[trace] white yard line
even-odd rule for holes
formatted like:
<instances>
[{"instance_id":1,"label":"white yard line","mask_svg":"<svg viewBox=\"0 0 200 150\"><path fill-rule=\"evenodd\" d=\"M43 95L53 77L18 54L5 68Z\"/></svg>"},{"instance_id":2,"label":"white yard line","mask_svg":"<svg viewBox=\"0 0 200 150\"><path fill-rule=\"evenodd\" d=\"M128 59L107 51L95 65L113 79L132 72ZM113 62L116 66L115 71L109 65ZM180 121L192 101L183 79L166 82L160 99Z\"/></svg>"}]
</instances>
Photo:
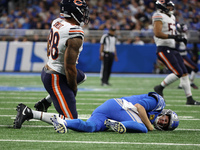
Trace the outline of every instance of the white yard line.
<instances>
[{"instance_id":1,"label":"white yard line","mask_svg":"<svg viewBox=\"0 0 200 150\"><path fill-rule=\"evenodd\" d=\"M179 120L185 120L189 121L190 120L194 120L199 121L200 119L199 118L195 118L192 116L179 116ZM79 115L79 119L87 119L92 115L90 114L79 114L78 117ZM0 115L0 117L11 117L11 119L15 119L15 116L17 115ZM33 120L31 121L35 121L35 119L31 119L30 121Z\"/></svg>"},{"instance_id":2,"label":"white yard line","mask_svg":"<svg viewBox=\"0 0 200 150\"><path fill-rule=\"evenodd\" d=\"M165 145L170 146L168 145L173 146L200 146L200 144L190 144L174 143L150 143L134 142L112 142L96 141L59 141L43 140L20 140L4 139L0 139L0 142L27 142L42 143L69 143L84 144L107 144L128 145Z\"/></svg>"}]
</instances>

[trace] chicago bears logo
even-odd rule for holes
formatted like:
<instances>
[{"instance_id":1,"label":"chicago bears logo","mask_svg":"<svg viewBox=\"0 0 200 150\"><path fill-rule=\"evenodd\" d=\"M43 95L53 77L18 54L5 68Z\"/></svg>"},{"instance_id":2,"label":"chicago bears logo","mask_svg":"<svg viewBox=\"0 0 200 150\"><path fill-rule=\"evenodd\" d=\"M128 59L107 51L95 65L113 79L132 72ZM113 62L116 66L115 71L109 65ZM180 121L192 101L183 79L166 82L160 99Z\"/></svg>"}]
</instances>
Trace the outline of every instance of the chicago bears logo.
<instances>
[{"instance_id":1,"label":"chicago bears logo","mask_svg":"<svg viewBox=\"0 0 200 150\"><path fill-rule=\"evenodd\" d=\"M165 0L159 0L160 3L163 4L165 3Z\"/></svg>"},{"instance_id":2,"label":"chicago bears logo","mask_svg":"<svg viewBox=\"0 0 200 150\"><path fill-rule=\"evenodd\" d=\"M75 0L73 1L75 5L80 6L84 5L81 3L84 1L80 0Z\"/></svg>"}]
</instances>

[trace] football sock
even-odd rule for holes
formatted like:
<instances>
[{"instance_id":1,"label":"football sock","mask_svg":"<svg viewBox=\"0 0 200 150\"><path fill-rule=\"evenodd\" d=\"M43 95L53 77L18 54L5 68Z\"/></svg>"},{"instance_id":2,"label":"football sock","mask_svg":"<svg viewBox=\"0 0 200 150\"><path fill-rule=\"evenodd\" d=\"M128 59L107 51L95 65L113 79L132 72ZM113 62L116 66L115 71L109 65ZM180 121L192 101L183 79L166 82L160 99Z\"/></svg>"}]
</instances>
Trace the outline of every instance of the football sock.
<instances>
[{"instance_id":1,"label":"football sock","mask_svg":"<svg viewBox=\"0 0 200 150\"><path fill-rule=\"evenodd\" d=\"M41 120L47 123L52 124L52 121L49 119L54 115L56 114L54 113L49 113L38 111L32 110L33 115L33 119Z\"/></svg>"},{"instance_id":2,"label":"football sock","mask_svg":"<svg viewBox=\"0 0 200 150\"><path fill-rule=\"evenodd\" d=\"M49 94L45 99L50 103L52 102L52 100Z\"/></svg>"},{"instance_id":3,"label":"football sock","mask_svg":"<svg viewBox=\"0 0 200 150\"><path fill-rule=\"evenodd\" d=\"M161 83L161 86L164 87L165 87L170 84L174 82L180 78L178 77L173 73L169 74Z\"/></svg>"},{"instance_id":4,"label":"football sock","mask_svg":"<svg viewBox=\"0 0 200 150\"><path fill-rule=\"evenodd\" d=\"M181 84L185 92L186 97L192 96L192 94L190 84L188 75L184 76L183 76L180 78Z\"/></svg>"},{"instance_id":5,"label":"football sock","mask_svg":"<svg viewBox=\"0 0 200 150\"><path fill-rule=\"evenodd\" d=\"M190 80L192 84L195 78L196 73L193 71L192 71L190 76Z\"/></svg>"}]
</instances>

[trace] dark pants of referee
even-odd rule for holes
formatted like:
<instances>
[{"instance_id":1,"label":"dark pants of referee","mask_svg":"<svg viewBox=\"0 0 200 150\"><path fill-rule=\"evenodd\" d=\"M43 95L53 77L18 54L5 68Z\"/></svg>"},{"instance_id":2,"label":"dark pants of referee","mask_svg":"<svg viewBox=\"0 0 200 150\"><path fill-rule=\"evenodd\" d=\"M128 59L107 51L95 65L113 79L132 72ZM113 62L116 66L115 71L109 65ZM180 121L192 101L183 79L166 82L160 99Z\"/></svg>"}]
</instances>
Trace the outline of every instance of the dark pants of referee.
<instances>
[{"instance_id":1,"label":"dark pants of referee","mask_svg":"<svg viewBox=\"0 0 200 150\"><path fill-rule=\"evenodd\" d=\"M108 52L104 52L104 58L102 64L101 73L101 77L102 85L109 85L109 82L108 82L111 72L112 66L114 59L114 53Z\"/></svg>"}]
</instances>

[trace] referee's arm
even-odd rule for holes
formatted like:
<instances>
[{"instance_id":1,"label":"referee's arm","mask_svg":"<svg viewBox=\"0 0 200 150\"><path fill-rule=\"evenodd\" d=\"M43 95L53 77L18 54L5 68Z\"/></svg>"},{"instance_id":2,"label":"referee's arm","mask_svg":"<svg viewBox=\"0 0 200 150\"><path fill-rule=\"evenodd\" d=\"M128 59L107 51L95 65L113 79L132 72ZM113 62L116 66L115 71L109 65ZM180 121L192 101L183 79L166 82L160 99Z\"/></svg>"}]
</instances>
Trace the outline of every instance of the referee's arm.
<instances>
[{"instance_id":1,"label":"referee's arm","mask_svg":"<svg viewBox=\"0 0 200 150\"><path fill-rule=\"evenodd\" d=\"M116 47L115 45L115 49L114 53L115 57L114 56L116 62L117 60L118 62L117 52Z\"/></svg>"},{"instance_id":2,"label":"referee's arm","mask_svg":"<svg viewBox=\"0 0 200 150\"><path fill-rule=\"evenodd\" d=\"M104 48L104 44L101 44L100 47L100 60L103 60L104 52L103 53Z\"/></svg>"}]
</instances>

